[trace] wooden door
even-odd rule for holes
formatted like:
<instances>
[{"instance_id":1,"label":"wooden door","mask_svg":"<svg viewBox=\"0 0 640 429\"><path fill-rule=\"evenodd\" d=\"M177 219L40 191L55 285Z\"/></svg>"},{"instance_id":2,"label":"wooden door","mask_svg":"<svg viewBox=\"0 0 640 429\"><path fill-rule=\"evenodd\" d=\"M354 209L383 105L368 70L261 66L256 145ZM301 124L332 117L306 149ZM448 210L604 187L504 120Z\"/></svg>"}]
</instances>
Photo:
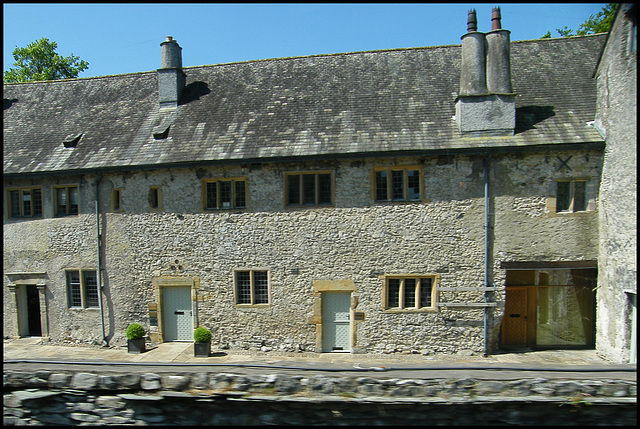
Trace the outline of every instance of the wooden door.
<instances>
[{"instance_id":1,"label":"wooden door","mask_svg":"<svg viewBox=\"0 0 640 429\"><path fill-rule=\"evenodd\" d=\"M523 346L527 345L527 326L528 322L527 301L527 296L528 292L527 287L506 286L505 313L503 317L502 330L502 346Z\"/></svg>"},{"instance_id":2,"label":"wooden door","mask_svg":"<svg viewBox=\"0 0 640 429\"><path fill-rule=\"evenodd\" d=\"M350 333L351 329L350 320L350 293L334 292L323 293L322 300L323 348L324 352L341 351L350 351L351 337Z\"/></svg>"}]
</instances>

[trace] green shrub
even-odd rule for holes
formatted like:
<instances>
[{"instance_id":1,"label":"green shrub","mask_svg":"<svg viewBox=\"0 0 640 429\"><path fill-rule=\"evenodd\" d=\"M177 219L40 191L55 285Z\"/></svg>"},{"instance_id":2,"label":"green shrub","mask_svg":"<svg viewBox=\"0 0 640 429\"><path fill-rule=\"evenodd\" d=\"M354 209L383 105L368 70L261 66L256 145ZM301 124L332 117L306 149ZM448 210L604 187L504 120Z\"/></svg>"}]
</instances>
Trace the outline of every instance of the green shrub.
<instances>
[{"instance_id":1,"label":"green shrub","mask_svg":"<svg viewBox=\"0 0 640 429\"><path fill-rule=\"evenodd\" d=\"M203 327L199 327L195 329L194 334L194 338L195 342L201 343L205 343L210 341L212 337L212 335L209 329Z\"/></svg>"},{"instance_id":2,"label":"green shrub","mask_svg":"<svg viewBox=\"0 0 640 429\"><path fill-rule=\"evenodd\" d=\"M139 324L136 323L132 323L127 327L126 332L126 337L131 340L140 339L144 337L145 331L143 327Z\"/></svg>"}]
</instances>

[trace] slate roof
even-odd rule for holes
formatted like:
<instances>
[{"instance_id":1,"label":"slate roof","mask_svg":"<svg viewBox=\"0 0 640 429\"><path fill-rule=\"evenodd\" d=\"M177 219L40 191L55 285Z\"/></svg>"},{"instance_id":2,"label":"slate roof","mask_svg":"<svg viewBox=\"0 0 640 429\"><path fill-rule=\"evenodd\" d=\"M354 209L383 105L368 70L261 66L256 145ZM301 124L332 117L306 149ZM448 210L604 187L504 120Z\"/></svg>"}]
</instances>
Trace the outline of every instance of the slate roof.
<instances>
[{"instance_id":1,"label":"slate roof","mask_svg":"<svg viewBox=\"0 0 640 429\"><path fill-rule=\"evenodd\" d=\"M157 71L102 77L4 85L4 175L80 171L95 169L143 168L211 162L246 162L271 159L359 156L366 154L434 153L463 150L602 142L600 134L586 123L595 119L596 83L592 76L606 35L511 42L512 81L516 98L516 132L513 137L461 138L453 118L459 87L461 45L389 50L277 59L184 68L188 84L177 110L159 109ZM64 143L81 135L76 147L65 147ZM155 139L153 134L165 131L170 124L166 138Z\"/></svg>"}]
</instances>

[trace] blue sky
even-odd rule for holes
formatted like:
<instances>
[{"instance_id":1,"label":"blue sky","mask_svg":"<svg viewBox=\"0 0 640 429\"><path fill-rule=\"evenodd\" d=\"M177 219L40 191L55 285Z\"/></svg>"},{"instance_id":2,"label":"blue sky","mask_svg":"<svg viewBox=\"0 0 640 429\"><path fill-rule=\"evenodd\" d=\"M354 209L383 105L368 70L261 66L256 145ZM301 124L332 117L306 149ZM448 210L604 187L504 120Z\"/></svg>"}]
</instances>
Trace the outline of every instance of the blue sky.
<instances>
[{"instance_id":1,"label":"blue sky","mask_svg":"<svg viewBox=\"0 0 640 429\"><path fill-rule=\"evenodd\" d=\"M273 58L387 49L460 44L460 38L466 31L467 10L474 8L478 11L478 31L490 31L491 8L501 6L503 28L511 30L511 41L537 39L549 31L557 38L555 29L567 26L575 31L581 23L602 9L605 3L531 4L497 3L432 3L386 4L382 3L274 4L263 3L217 4L126 3L62 4L3 4L3 70L11 68L14 61L11 51L43 37L58 43L57 52L64 56L72 54L89 62L89 68L78 77L89 77L156 70L160 64L160 44L169 34L182 46L183 67Z\"/></svg>"}]
</instances>

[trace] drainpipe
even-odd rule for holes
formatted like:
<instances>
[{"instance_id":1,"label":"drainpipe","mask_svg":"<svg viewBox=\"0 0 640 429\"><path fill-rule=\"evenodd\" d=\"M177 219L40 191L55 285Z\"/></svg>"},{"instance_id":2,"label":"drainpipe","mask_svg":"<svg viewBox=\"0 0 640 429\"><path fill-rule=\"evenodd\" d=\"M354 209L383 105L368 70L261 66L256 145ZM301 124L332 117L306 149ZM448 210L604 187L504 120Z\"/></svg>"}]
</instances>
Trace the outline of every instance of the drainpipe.
<instances>
[{"instance_id":1,"label":"drainpipe","mask_svg":"<svg viewBox=\"0 0 640 429\"><path fill-rule=\"evenodd\" d=\"M488 156L484 161L484 183L485 215L484 227L485 231L485 261L484 284L485 288L489 287L489 270L490 266L489 243L489 169L491 154L488 154ZM488 313L489 307L485 306L484 309L484 355L488 356ZM489 300L488 291L485 290L484 295L484 302L488 304Z\"/></svg>"},{"instance_id":2,"label":"drainpipe","mask_svg":"<svg viewBox=\"0 0 640 429\"><path fill-rule=\"evenodd\" d=\"M104 347L108 347L108 341L105 333L104 312L102 300L102 271L101 248L101 241L99 211L99 184L103 174L100 171L95 183L95 190L96 194L95 198L96 206L96 216L97 238L97 262L98 270L97 275L99 298L99 304L101 319L102 333L103 339L102 343Z\"/></svg>"}]
</instances>

